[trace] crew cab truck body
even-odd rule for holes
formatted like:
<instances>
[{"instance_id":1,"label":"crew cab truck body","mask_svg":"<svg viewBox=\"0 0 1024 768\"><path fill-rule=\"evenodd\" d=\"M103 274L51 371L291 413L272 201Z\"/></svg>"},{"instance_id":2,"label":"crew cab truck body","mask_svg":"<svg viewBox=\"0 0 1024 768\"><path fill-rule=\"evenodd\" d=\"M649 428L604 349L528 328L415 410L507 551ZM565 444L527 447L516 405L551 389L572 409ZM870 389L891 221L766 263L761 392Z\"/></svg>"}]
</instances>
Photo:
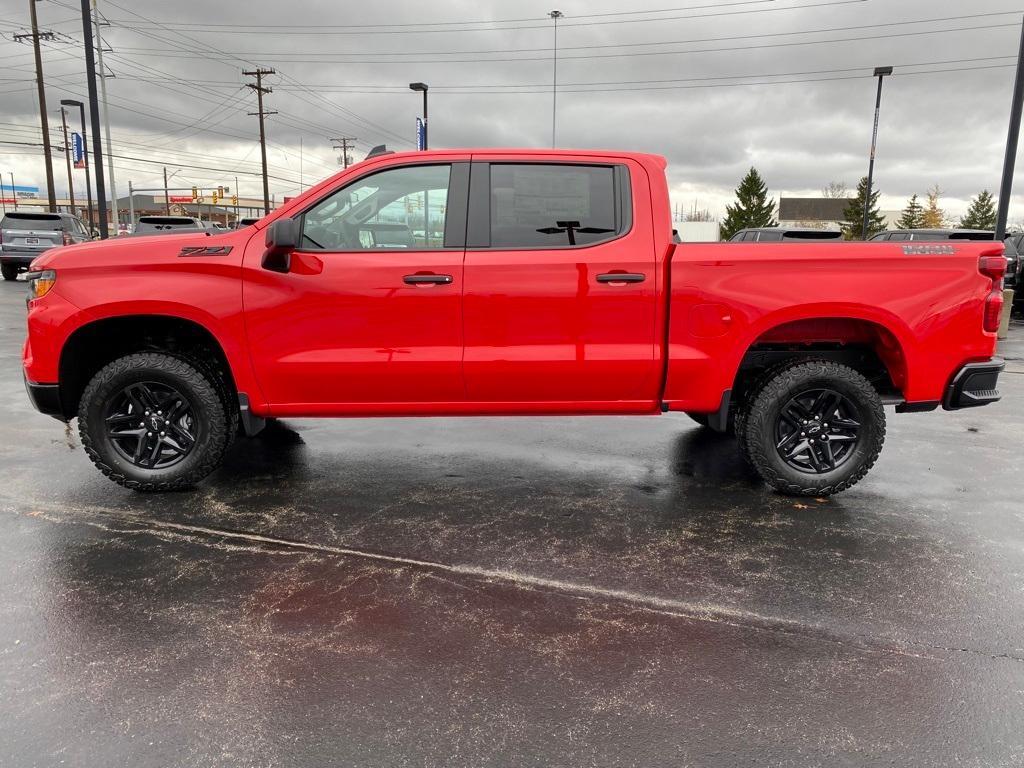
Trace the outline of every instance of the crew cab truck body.
<instances>
[{"instance_id":1,"label":"crew cab truck body","mask_svg":"<svg viewBox=\"0 0 1024 768\"><path fill-rule=\"evenodd\" d=\"M86 244L52 251L32 265L24 369L29 395L40 410L65 420L78 416L83 445L99 468L117 482L138 489L179 488L196 482L218 465L234 432L256 433L266 417L648 414L682 410L713 429L736 432L742 449L771 486L788 493L823 494L848 488L868 471L883 445L886 403L907 412L993 403L1002 362L994 358L1004 261L1001 244L674 244L664 158L636 153L515 150L455 150L381 155L345 170L247 228L227 233L180 234Z\"/></svg>"}]
</instances>

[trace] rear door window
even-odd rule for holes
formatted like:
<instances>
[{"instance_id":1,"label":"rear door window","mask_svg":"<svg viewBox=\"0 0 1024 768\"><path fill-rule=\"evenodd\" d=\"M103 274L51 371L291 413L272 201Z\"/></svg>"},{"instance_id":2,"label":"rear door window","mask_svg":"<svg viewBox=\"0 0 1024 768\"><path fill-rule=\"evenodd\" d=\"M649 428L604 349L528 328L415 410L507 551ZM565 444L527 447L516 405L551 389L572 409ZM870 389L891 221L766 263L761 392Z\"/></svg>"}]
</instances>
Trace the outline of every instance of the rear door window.
<instances>
[{"instance_id":1,"label":"rear door window","mask_svg":"<svg viewBox=\"0 0 1024 768\"><path fill-rule=\"evenodd\" d=\"M621 192L616 169L612 166L557 164L513 164L491 163L490 169L490 243L492 248L539 248L586 246L612 239L623 233L626 227L626 218L620 209ZM619 173L628 173L623 167Z\"/></svg>"}]
</instances>

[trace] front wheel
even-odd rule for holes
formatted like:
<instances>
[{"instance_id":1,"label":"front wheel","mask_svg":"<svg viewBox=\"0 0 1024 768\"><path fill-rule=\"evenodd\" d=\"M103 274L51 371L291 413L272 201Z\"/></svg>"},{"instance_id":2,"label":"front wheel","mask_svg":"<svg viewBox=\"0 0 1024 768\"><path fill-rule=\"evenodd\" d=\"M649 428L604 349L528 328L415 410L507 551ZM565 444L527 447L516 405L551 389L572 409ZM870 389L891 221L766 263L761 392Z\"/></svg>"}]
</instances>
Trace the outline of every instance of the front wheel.
<instances>
[{"instance_id":1,"label":"front wheel","mask_svg":"<svg viewBox=\"0 0 1024 768\"><path fill-rule=\"evenodd\" d=\"M768 484L782 493L805 496L829 495L848 489L864 477L879 456L885 438L885 415L880 397L869 381L858 372L844 365L826 361L808 361L785 368L766 381L753 398L744 420L744 447L751 462Z\"/></svg>"},{"instance_id":2,"label":"front wheel","mask_svg":"<svg viewBox=\"0 0 1024 768\"><path fill-rule=\"evenodd\" d=\"M126 487L142 491L174 490L189 487L217 468L227 447L231 422L225 412L225 404L214 382L196 367L179 358L159 353L149 352L129 355L113 361L98 372L87 385L79 405L79 431L83 445L92 461L109 478Z\"/></svg>"}]
</instances>

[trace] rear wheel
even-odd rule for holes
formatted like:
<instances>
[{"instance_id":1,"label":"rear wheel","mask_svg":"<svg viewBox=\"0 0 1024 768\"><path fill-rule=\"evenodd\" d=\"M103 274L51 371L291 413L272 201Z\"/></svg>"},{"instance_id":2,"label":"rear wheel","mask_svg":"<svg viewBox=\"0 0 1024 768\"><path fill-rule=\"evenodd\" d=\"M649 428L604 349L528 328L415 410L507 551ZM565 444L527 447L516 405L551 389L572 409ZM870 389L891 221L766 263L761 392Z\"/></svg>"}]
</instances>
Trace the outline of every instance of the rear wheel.
<instances>
[{"instance_id":1,"label":"rear wheel","mask_svg":"<svg viewBox=\"0 0 1024 768\"><path fill-rule=\"evenodd\" d=\"M9 281L15 281L20 270L17 264L2 264L0 267L0 271L4 280Z\"/></svg>"},{"instance_id":2,"label":"rear wheel","mask_svg":"<svg viewBox=\"0 0 1024 768\"><path fill-rule=\"evenodd\" d=\"M86 386L79 407L79 430L83 445L91 459L104 474L125 487L143 491L172 490L189 487L210 473L219 465L229 441L229 431L233 424L226 414L224 401L215 382L186 360L159 353L139 353L120 358L101 369Z\"/></svg>"},{"instance_id":3,"label":"rear wheel","mask_svg":"<svg viewBox=\"0 0 1024 768\"><path fill-rule=\"evenodd\" d=\"M847 489L861 480L878 458L885 438L885 415L881 400L876 390L864 376L849 367L826 361L810 361L785 368L766 381L755 395L743 420L743 445L751 462L769 485L781 492L793 495L828 495Z\"/></svg>"}]
</instances>

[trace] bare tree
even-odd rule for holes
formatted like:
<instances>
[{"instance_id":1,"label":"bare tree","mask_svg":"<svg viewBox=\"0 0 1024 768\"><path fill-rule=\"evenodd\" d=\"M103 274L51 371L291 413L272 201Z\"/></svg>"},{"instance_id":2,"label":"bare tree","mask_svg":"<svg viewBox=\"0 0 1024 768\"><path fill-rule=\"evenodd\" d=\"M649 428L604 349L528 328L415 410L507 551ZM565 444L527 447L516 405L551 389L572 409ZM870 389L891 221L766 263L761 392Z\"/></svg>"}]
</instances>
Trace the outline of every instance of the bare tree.
<instances>
[{"instance_id":1,"label":"bare tree","mask_svg":"<svg viewBox=\"0 0 1024 768\"><path fill-rule=\"evenodd\" d=\"M827 186L822 189L822 197L829 199L845 199L849 197L848 188L845 182L839 181L832 181Z\"/></svg>"}]
</instances>

